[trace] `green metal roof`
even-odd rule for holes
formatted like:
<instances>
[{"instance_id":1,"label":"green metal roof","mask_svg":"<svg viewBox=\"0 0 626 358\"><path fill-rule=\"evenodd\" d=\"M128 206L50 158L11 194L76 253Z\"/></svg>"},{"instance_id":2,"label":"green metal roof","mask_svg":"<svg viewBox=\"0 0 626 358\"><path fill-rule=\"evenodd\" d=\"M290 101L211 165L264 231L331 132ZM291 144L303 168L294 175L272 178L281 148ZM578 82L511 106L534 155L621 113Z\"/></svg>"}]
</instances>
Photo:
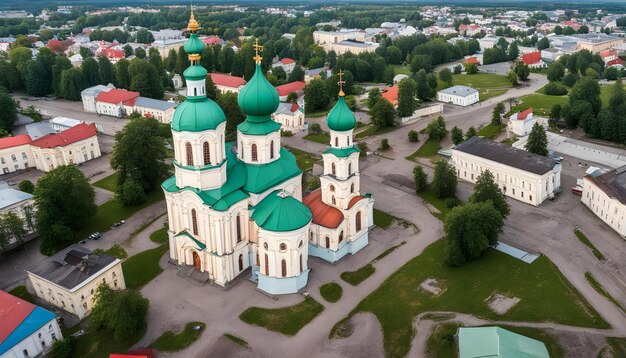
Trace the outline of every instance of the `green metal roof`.
<instances>
[{"instance_id":1,"label":"green metal roof","mask_svg":"<svg viewBox=\"0 0 626 358\"><path fill-rule=\"evenodd\" d=\"M201 80L206 79L207 75L207 70L203 67L200 65L193 65L186 68L182 75L186 78L185 79L193 81L194 80Z\"/></svg>"},{"instance_id":2,"label":"green metal roof","mask_svg":"<svg viewBox=\"0 0 626 358\"><path fill-rule=\"evenodd\" d=\"M499 327L472 327L468 328L460 327L458 337L459 345L459 358L489 357L520 358L550 358L544 343L506 330Z\"/></svg>"},{"instance_id":3,"label":"green metal roof","mask_svg":"<svg viewBox=\"0 0 626 358\"><path fill-rule=\"evenodd\" d=\"M173 131L183 131L198 132L208 130L215 130L219 124L227 120L221 108L213 101L206 97L197 98L190 97L176 108L171 125Z\"/></svg>"},{"instance_id":4,"label":"green metal roof","mask_svg":"<svg viewBox=\"0 0 626 358\"><path fill-rule=\"evenodd\" d=\"M252 218L256 222L258 226L268 231L281 232L293 231L301 228L308 224L311 220L312 214L309 208L301 202L281 190L276 190L271 193L255 206Z\"/></svg>"},{"instance_id":5,"label":"green metal roof","mask_svg":"<svg viewBox=\"0 0 626 358\"><path fill-rule=\"evenodd\" d=\"M325 151L324 150L323 154L332 154L339 158L347 157L354 153L361 153L359 152L361 151L354 146L350 146L352 147L342 148L342 149L330 147Z\"/></svg>"},{"instance_id":6,"label":"green metal roof","mask_svg":"<svg viewBox=\"0 0 626 358\"><path fill-rule=\"evenodd\" d=\"M255 72L253 76L247 84L242 89L238 95L238 103L242 110L249 116L265 117L262 121L271 121L270 115L274 113L278 107L279 103L279 97L276 89L265 77L262 71L260 64L257 63Z\"/></svg>"},{"instance_id":7,"label":"green metal roof","mask_svg":"<svg viewBox=\"0 0 626 358\"><path fill-rule=\"evenodd\" d=\"M269 121L261 122L254 122L247 120L239 124L237 128L242 133L248 135L266 135L273 132L280 130L281 126L280 124L270 119Z\"/></svg>"},{"instance_id":8,"label":"green metal roof","mask_svg":"<svg viewBox=\"0 0 626 358\"><path fill-rule=\"evenodd\" d=\"M184 51L188 54L202 54L204 50L205 46L203 42L197 37L197 34L193 33L192 33L189 38L185 43L183 47Z\"/></svg>"},{"instance_id":9,"label":"green metal roof","mask_svg":"<svg viewBox=\"0 0 626 358\"><path fill-rule=\"evenodd\" d=\"M354 114L350 110L345 102L344 96L339 96L338 100L334 107L332 108L327 117L327 123L330 129L336 131L347 131L352 129L355 127L356 121Z\"/></svg>"},{"instance_id":10,"label":"green metal roof","mask_svg":"<svg viewBox=\"0 0 626 358\"><path fill-rule=\"evenodd\" d=\"M188 238L192 240L199 250L202 251L206 249L206 245L196 239L190 234L185 230L175 235L175 237L179 237L183 236Z\"/></svg>"}]
</instances>

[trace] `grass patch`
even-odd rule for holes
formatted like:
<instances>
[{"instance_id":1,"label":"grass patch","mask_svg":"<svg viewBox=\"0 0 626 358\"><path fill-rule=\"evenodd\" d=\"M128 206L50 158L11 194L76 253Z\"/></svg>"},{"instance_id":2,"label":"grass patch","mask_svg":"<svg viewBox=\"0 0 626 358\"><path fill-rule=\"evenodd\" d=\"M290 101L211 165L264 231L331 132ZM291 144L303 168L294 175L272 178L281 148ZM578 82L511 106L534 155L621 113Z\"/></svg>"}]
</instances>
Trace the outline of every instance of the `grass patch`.
<instances>
[{"instance_id":1,"label":"grass patch","mask_svg":"<svg viewBox=\"0 0 626 358\"><path fill-rule=\"evenodd\" d=\"M531 95L522 96L520 99L521 103L513 107L509 113L513 113L525 110L532 107L535 115L545 116L549 116L550 112L552 108L555 104L559 104L562 106L568 102L568 96L549 96L541 94L529 94Z\"/></svg>"},{"instance_id":2,"label":"grass patch","mask_svg":"<svg viewBox=\"0 0 626 358\"><path fill-rule=\"evenodd\" d=\"M304 138L304 139L327 145L330 144L330 137L328 134L324 133L321 133L317 134L308 134L302 138Z\"/></svg>"},{"instance_id":3,"label":"grass patch","mask_svg":"<svg viewBox=\"0 0 626 358\"><path fill-rule=\"evenodd\" d=\"M271 309L256 307L249 308L242 313L239 318L246 323L266 328L266 329L284 334L288 336L293 336L302 328L316 317L320 313L324 310L324 306L311 297L306 297L304 301L295 305L283 308Z\"/></svg>"},{"instance_id":4,"label":"grass patch","mask_svg":"<svg viewBox=\"0 0 626 358\"><path fill-rule=\"evenodd\" d=\"M598 355L597 358L614 357L626 357L626 338L611 337L607 337L608 346L603 349Z\"/></svg>"},{"instance_id":5,"label":"grass patch","mask_svg":"<svg viewBox=\"0 0 626 358\"><path fill-rule=\"evenodd\" d=\"M127 337L124 341L118 343L113 338L113 332L108 330L94 331L87 329L84 335L76 339L75 349L73 353L73 357L85 357L108 358L111 352L127 352L145 333L145 329L138 332L135 335ZM78 329L80 329L77 324Z\"/></svg>"},{"instance_id":6,"label":"grass patch","mask_svg":"<svg viewBox=\"0 0 626 358\"><path fill-rule=\"evenodd\" d=\"M152 241L159 244L164 244L168 243L169 239L168 234L167 235L168 227L164 227L152 233L149 238Z\"/></svg>"},{"instance_id":7,"label":"grass patch","mask_svg":"<svg viewBox=\"0 0 626 358\"><path fill-rule=\"evenodd\" d=\"M77 233L77 239L84 239L93 232L103 232L109 230L112 224L121 220L127 219L134 214L139 211L160 201L164 200L164 194L161 188L155 188L153 191L147 194L147 200L142 204L134 206L125 206L116 200L114 199L108 201L98 207L95 215L86 221L84 228Z\"/></svg>"},{"instance_id":8,"label":"grass patch","mask_svg":"<svg viewBox=\"0 0 626 358\"><path fill-rule=\"evenodd\" d=\"M481 129L476 133L480 136L484 137L488 139L493 139L497 137L503 131L506 126L506 124L502 123L498 125L493 125L495 124L491 123Z\"/></svg>"},{"instance_id":9,"label":"grass patch","mask_svg":"<svg viewBox=\"0 0 626 358\"><path fill-rule=\"evenodd\" d=\"M601 260L605 260L605 258L601 252L595 247L582 231L575 229L574 232L578 239L584 244L591 249L592 252L597 259Z\"/></svg>"},{"instance_id":10,"label":"grass patch","mask_svg":"<svg viewBox=\"0 0 626 358\"><path fill-rule=\"evenodd\" d=\"M440 324L433 325L433 330L426 343L426 353L427 357L444 358L456 357L457 347L455 336L457 332L459 325L458 323L444 323Z\"/></svg>"},{"instance_id":11,"label":"grass patch","mask_svg":"<svg viewBox=\"0 0 626 358\"><path fill-rule=\"evenodd\" d=\"M320 160L321 158L320 156L292 147L286 147L296 158L297 163L298 167L304 171L309 170L313 168L315 162Z\"/></svg>"},{"instance_id":12,"label":"grass patch","mask_svg":"<svg viewBox=\"0 0 626 358\"><path fill-rule=\"evenodd\" d=\"M21 299L31 303L36 304L33 297L28 291L25 285L21 285L16 287L10 291L8 293Z\"/></svg>"},{"instance_id":13,"label":"grass patch","mask_svg":"<svg viewBox=\"0 0 626 358\"><path fill-rule=\"evenodd\" d=\"M144 222L141 226L137 227L130 235L130 237L134 237L135 236L144 230L153 223L157 220L163 216L167 214L167 212L165 212L161 214Z\"/></svg>"},{"instance_id":14,"label":"grass patch","mask_svg":"<svg viewBox=\"0 0 626 358\"><path fill-rule=\"evenodd\" d=\"M472 74L474 75L462 74L453 75L453 85L462 85L471 87L479 91L479 96L480 102L490 98L501 95L507 92L512 86L506 77L501 75L485 73ZM446 88L447 84L440 82L437 87L437 91L441 90Z\"/></svg>"},{"instance_id":15,"label":"grass patch","mask_svg":"<svg viewBox=\"0 0 626 358\"><path fill-rule=\"evenodd\" d=\"M128 256L125 250L117 244L114 244L112 247L105 251L105 253L112 256L117 258L122 259L126 258Z\"/></svg>"},{"instance_id":16,"label":"grass patch","mask_svg":"<svg viewBox=\"0 0 626 358\"><path fill-rule=\"evenodd\" d=\"M322 110L311 112L309 112L305 111L305 118L314 118L326 116L329 113L330 109L325 109L327 110ZM334 106L331 104L330 108L332 108Z\"/></svg>"},{"instance_id":17,"label":"grass patch","mask_svg":"<svg viewBox=\"0 0 626 358\"><path fill-rule=\"evenodd\" d=\"M225 333L224 336L225 337L229 339L235 343L243 347L248 347L248 342L241 338L229 333Z\"/></svg>"},{"instance_id":18,"label":"grass patch","mask_svg":"<svg viewBox=\"0 0 626 358\"><path fill-rule=\"evenodd\" d=\"M153 342L152 346L160 351L171 352L179 351L186 348L198 339L207 326L201 322L188 322L180 333L176 333L171 331L167 331ZM200 327L198 330L195 329L196 325Z\"/></svg>"},{"instance_id":19,"label":"grass patch","mask_svg":"<svg viewBox=\"0 0 626 358\"><path fill-rule=\"evenodd\" d=\"M390 67L394 69L394 73L397 75L400 74L411 75L411 71L409 66L403 65L389 65Z\"/></svg>"},{"instance_id":20,"label":"grass patch","mask_svg":"<svg viewBox=\"0 0 626 358\"><path fill-rule=\"evenodd\" d=\"M417 193L423 200L427 202L440 212L439 213L431 212L434 216L441 220L443 220L447 214L451 209L445 205L445 199L438 197L432 184L429 184L425 189Z\"/></svg>"},{"instance_id":21,"label":"grass patch","mask_svg":"<svg viewBox=\"0 0 626 358\"><path fill-rule=\"evenodd\" d=\"M613 84L606 86L601 86L600 97L601 100L603 105L603 108L607 108L609 105L609 101L613 91ZM626 90L626 85L624 85L624 89Z\"/></svg>"},{"instance_id":22,"label":"grass patch","mask_svg":"<svg viewBox=\"0 0 626 358\"><path fill-rule=\"evenodd\" d=\"M396 245L395 245L389 248L382 253L377 256L373 261L374 262L378 261L385 257L395 250L397 248L405 244L407 242L403 241L400 244Z\"/></svg>"},{"instance_id":23,"label":"grass patch","mask_svg":"<svg viewBox=\"0 0 626 358\"><path fill-rule=\"evenodd\" d=\"M329 283L325 284L320 287L320 293L323 298L327 301L331 303L337 302L342 296L342 287L338 284L334 282Z\"/></svg>"},{"instance_id":24,"label":"grass patch","mask_svg":"<svg viewBox=\"0 0 626 358\"><path fill-rule=\"evenodd\" d=\"M383 230L387 230L392 223L395 217L387 213L382 211L375 208L373 210L374 224L383 229Z\"/></svg>"},{"instance_id":25,"label":"grass patch","mask_svg":"<svg viewBox=\"0 0 626 358\"><path fill-rule=\"evenodd\" d=\"M495 250L489 250L481 259L468 263L461 268L451 268L444 264L444 242L441 240L427 247L422 254L414 258L393 274L375 291L362 301L352 313L363 311L375 314L379 320L384 332L384 348L388 357L403 357L408 353L414 333L413 324L415 316L423 312L434 311L448 311L472 314L485 319L532 322L552 322L569 325L585 327L607 328L608 325L570 284L547 257L541 256L530 265ZM503 315L499 315L490 310L485 300L495 292L521 298L520 302ZM446 283L447 290L436 297L416 289L429 276Z\"/></svg>"},{"instance_id":26,"label":"grass patch","mask_svg":"<svg viewBox=\"0 0 626 358\"><path fill-rule=\"evenodd\" d=\"M505 139L499 142L510 146L511 146L518 140L517 136L514 135L514 136Z\"/></svg>"},{"instance_id":27,"label":"grass patch","mask_svg":"<svg viewBox=\"0 0 626 358\"><path fill-rule=\"evenodd\" d=\"M602 285L596 279L591 272L586 272L585 277L591 286L600 294L608 299L617 306L623 311L626 312L626 311L620 302L615 299L610 293L606 291Z\"/></svg>"},{"instance_id":28,"label":"grass patch","mask_svg":"<svg viewBox=\"0 0 626 358\"><path fill-rule=\"evenodd\" d=\"M488 99L499 96L506 93L509 89L484 89L480 91L479 92L479 100L482 101L488 100Z\"/></svg>"},{"instance_id":29,"label":"grass patch","mask_svg":"<svg viewBox=\"0 0 626 358\"><path fill-rule=\"evenodd\" d=\"M417 158L429 158L433 157L439 153L437 152L441 149L441 145L436 140L429 139L420 146L415 152L405 158L412 161L417 162Z\"/></svg>"},{"instance_id":30,"label":"grass patch","mask_svg":"<svg viewBox=\"0 0 626 358\"><path fill-rule=\"evenodd\" d=\"M399 127L394 126L384 127L379 127L372 124L363 127L364 129L356 133L354 136L357 139L362 139L371 136L384 134L392 131L398 128Z\"/></svg>"},{"instance_id":31,"label":"grass patch","mask_svg":"<svg viewBox=\"0 0 626 358\"><path fill-rule=\"evenodd\" d=\"M168 245L162 245L156 248L144 251L133 256L132 256L122 263L122 267L127 288L132 289L139 289L156 277L163 271L159 264L159 260L168 249Z\"/></svg>"},{"instance_id":32,"label":"grass patch","mask_svg":"<svg viewBox=\"0 0 626 358\"><path fill-rule=\"evenodd\" d=\"M370 263L362 267L355 271L347 271L340 274L341 279L353 286L357 286L358 285L372 275L375 271L375 267Z\"/></svg>"},{"instance_id":33,"label":"grass patch","mask_svg":"<svg viewBox=\"0 0 626 358\"><path fill-rule=\"evenodd\" d=\"M104 178L99 180L92 184L94 186L111 192L115 192L117 189L118 174L116 171L115 173Z\"/></svg>"}]
</instances>

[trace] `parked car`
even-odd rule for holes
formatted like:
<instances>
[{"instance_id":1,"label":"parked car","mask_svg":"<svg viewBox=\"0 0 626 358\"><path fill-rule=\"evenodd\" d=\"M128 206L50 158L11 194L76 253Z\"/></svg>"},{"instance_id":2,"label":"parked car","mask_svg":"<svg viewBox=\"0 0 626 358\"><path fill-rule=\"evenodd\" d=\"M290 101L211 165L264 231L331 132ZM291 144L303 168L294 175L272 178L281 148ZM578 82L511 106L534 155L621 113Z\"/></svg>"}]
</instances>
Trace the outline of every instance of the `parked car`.
<instances>
[{"instance_id":1,"label":"parked car","mask_svg":"<svg viewBox=\"0 0 626 358\"><path fill-rule=\"evenodd\" d=\"M99 232L96 232L92 233L89 237L89 239L93 240L97 240L101 237L101 233Z\"/></svg>"},{"instance_id":2,"label":"parked car","mask_svg":"<svg viewBox=\"0 0 626 358\"><path fill-rule=\"evenodd\" d=\"M81 240L80 242L79 240L79 244L83 245L87 242L85 240Z\"/></svg>"},{"instance_id":3,"label":"parked car","mask_svg":"<svg viewBox=\"0 0 626 358\"><path fill-rule=\"evenodd\" d=\"M116 228L120 226L125 223L125 220L120 220L122 221L117 222L113 224L112 223L112 228Z\"/></svg>"}]
</instances>

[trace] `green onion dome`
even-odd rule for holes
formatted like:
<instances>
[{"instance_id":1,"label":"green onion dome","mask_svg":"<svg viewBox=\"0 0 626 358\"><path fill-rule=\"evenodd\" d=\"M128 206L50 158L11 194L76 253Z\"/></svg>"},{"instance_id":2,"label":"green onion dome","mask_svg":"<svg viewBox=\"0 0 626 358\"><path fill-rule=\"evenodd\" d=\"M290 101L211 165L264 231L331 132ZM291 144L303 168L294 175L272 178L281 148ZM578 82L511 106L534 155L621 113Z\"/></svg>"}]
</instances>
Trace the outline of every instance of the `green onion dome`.
<instances>
[{"instance_id":1,"label":"green onion dome","mask_svg":"<svg viewBox=\"0 0 626 358\"><path fill-rule=\"evenodd\" d=\"M269 83L262 72L260 64L257 64L255 72L250 81L243 87L238 96L238 103L242 110L249 116L269 116L275 112L279 105L279 98L278 93L274 86ZM270 120L269 117L264 120Z\"/></svg>"},{"instance_id":2,"label":"green onion dome","mask_svg":"<svg viewBox=\"0 0 626 358\"><path fill-rule=\"evenodd\" d=\"M185 52L188 54L202 54L204 50L205 46L203 42L197 37L197 34L193 33L192 33L189 38L185 43L183 47Z\"/></svg>"},{"instance_id":3,"label":"green onion dome","mask_svg":"<svg viewBox=\"0 0 626 358\"><path fill-rule=\"evenodd\" d=\"M281 232L293 231L301 228L308 224L312 218L312 214L309 208L301 202L281 190L277 190L269 194L269 195L256 205L252 218L256 222L258 226L268 231Z\"/></svg>"},{"instance_id":4,"label":"green onion dome","mask_svg":"<svg viewBox=\"0 0 626 358\"><path fill-rule=\"evenodd\" d=\"M338 101L329 113L327 117L327 123L330 129L336 131L345 131L352 130L355 126L356 121L354 114L350 110L347 105L343 96L339 96Z\"/></svg>"},{"instance_id":5,"label":"green onion dome","mask_svg":"<svg viewBox=\"0 0 626 358\"><path fill-rule=\"evenodd\" d=\"M198 80L202 80L206 79L207 75L207 70L203 67L200 65L192 65L187 68L183 73L184 78L191 81Z\"/></svg>"},{"instance_id":6,"label":"green onion dome","mask_svg":"<svg viewBox=\"0 0 626 358\"><path fill-rule=\"evenodd\" d=\"M205 97L198 98L191 97L177 107L174 114L171 125L172 130L180 132L181 131L199 132L207 130L215 130L221 123L226 121L225 115L221 108L213 101Z\"/></svg>"}]
</instances>

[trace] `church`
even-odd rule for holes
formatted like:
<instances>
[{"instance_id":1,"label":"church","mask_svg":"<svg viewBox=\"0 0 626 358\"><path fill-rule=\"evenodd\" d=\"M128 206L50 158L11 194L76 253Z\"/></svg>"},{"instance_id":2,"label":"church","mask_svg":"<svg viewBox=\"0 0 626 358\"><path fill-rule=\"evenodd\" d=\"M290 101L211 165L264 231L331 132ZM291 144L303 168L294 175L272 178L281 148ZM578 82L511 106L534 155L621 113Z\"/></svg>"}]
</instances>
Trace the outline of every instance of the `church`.
<instances>
[{"instance_id":1,"label":"church","mask_svg":"<svg viewBox=\"0 0 626 358\"><path fill-rule=\"evenodd\" d=\"M334 263L349 253L353 254L368 244L368 234L373 224L373 199L370 194L360 195L359 170L359 151L354 145L352 135L356 120L345 102L343 91L327 119L332 142L323 154L324 169L319 189L302 198L302 173L293 154L281 146L280 125L270 118L279 106L278 92L266 79L261 68L260 46L256 43L256 69L254 75L238 94L238 104L246 115L245 121L237 126L237 140L225 142L226 119L223 110L206 95L207 70L199 64L205 45L197 36L199 25L192 12L188 27L190 36L184 47L191 64L183 73L187 86L187 99L176 108L171 125L173 137L175 175L162 182L167 205L170 261L182 267L192 268L206 276L214 284L225 287L242 273L257 284L257 288L271 294L286 294L298 292L307 285L310 255Z\"/></svg>"}]
</instances>

